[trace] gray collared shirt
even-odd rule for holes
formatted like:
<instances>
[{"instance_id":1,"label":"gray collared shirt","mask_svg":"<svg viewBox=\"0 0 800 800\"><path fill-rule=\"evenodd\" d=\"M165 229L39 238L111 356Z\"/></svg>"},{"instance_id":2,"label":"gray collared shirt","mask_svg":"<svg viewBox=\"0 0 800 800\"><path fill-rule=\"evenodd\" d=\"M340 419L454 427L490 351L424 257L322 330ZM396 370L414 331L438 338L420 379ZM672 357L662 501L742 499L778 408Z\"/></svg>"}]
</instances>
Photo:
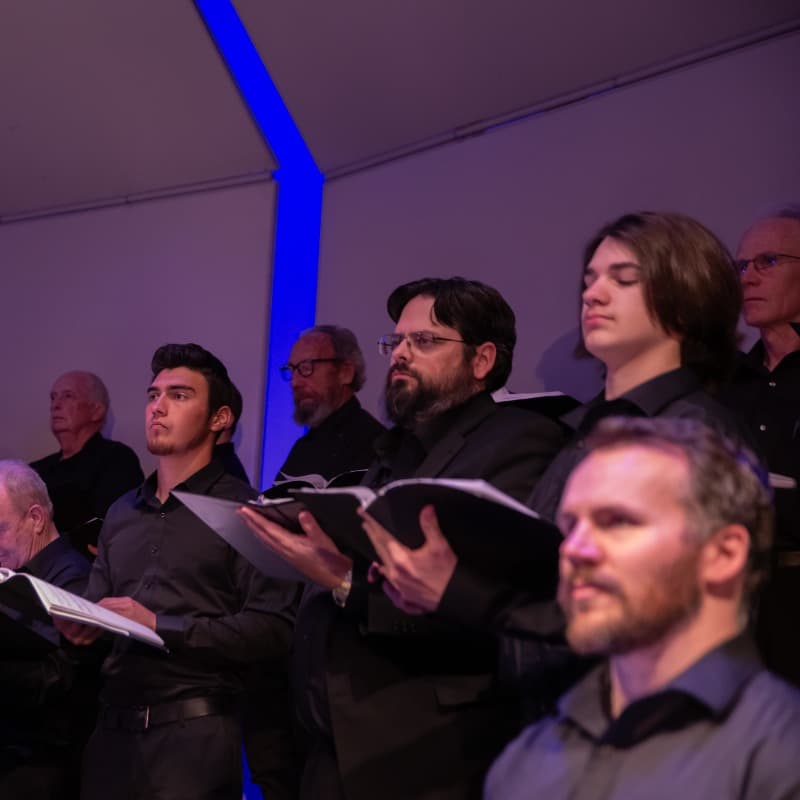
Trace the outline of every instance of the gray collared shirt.
<instances>
[{"instance_id":1,"label":"gray collared shirt","mask_svg":"<svg viewBox=\"0 0 800 800\"><path fill-rule=\"evenodd\" d=\"M764 670L749 639L741 635L710 652L657 693L632 702L616 720L608 712L607 665L597 668L562 698L556 715L528 728L505 749L492 768L486 782L484 800L520 800L540 797L549 800L725 800L787 800L800 797L800 693Z\"/></svg>"}]
</instances>

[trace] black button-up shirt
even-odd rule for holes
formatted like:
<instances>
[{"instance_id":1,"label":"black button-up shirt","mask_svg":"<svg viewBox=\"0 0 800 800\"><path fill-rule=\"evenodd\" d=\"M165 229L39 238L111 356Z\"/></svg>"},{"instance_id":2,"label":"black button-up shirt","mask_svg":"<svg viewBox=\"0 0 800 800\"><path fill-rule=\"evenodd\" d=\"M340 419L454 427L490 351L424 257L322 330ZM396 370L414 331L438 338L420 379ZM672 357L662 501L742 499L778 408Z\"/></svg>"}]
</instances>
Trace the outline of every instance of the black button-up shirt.
<instances>
[{"instance_id":1,"label":"black button-up shirt","mask_svg":"<svg viewBox=\"0 0 800 800\"><path fill-rule=\"evenodd\" d=\"M610 717L607 665L597 668L562 698L557 715L528 728L506 748L487 778L484 800L527 800L538 797L554 800L727 800L789 800L800 798L800 694L763 669L749 640L742 635L714 649L656 693L630 703L616 720Z\"/></svg>"},{"instance_id":2,"label":"black button-up shirt","mask_svg":"<svg viewBox=\"0 0 800 800\"><path fill-rule=\"evenodd\" d=\"M85 653L71 648L58 650L59 637L52 624L29 620L38 633L34 633L4 615L0 619L0 684L4 688L0 705L0 750L5 745L34 748L40 745L62 748L79 738L80 732L94 714L92 691L96 694L96 672L89 657L86 664L81 661ZM86 586L90 565L62 536L47 545L19 570L80 595ZM18 614L12 610L10 618L18 618Z\"/></svg>"},{"instance_id":3,"label":"black button-up shirt","mask_svg":"<svg viewBox=\"0 0 800 800\"><path fill-rule=\"evenodd\" d=\"M728 410L703 390L700 380L690 369L683 367L658 376L634 388L617 399L607 401L602 394L561 417L561 421L574 432L569 442L554 459L537 484L527 504L546 519L554 519L566 481L573 470L586 454L584 439L601 419L611 416L676 417L697 419L733 439L751 445L752 441L746 430Z\"/></svg>"},{"instance_id":4,"label":"black button-up shirt","mask_svg":"<svg viewBox=\"0 0 800 800\"><path fill-rule=\"evenodd\" d=\"M362 408L358 399L354 396L295 442L276 478L280 480L311 474L318 474L328 479L351 470L366 469L374 459L373 441L385 430L383 425Z\"/></svg>"},{"instance_id":5,"label":"black button-up shirt","mask_svg":"<svg viewBox=\"0 0 800 800\"><path fill-rule=\"evenodd\" d=\"M104 518L110 505L122 495L140 484L144 477L137 457L133 450L124 444L106 439L99 432L89 439L81 450L70 458L62 459L60 451L30 464L37 471L46 485L54 507L54 521L58 530L63 534L68 534L94 517ZM85 555L82 541L76 541L72 543Z\"/></svg>"},{"instance_id":6,"label":"black button-up shirt","mask_svg":"<svg viewBox=\"0 0 800 800\"><path fill-rule=\"evenodd\" d=\"M759 341L748 354L741 354L734 378L721 396L721 401L735 412L748 427L766 461L771 472L782 474L800 482L800 351L788 353L771 372L764 365L764 345ZM776 510L776 546L780 549L800 549L800 492L796 489L780 488L775 490Z\"/></svg>"},{"instance_id":7,"label":"black button-up shirt","mask_svg":"<svg viewBox=\"0 0 800 800\"><path fill-rule=\"evenodd\" d=\"M291 637L296 584L267 579L171 495L162 505L156 496L157 478L155 472L140 488L124 496L110 508L100 536L98 556L92 569L86 596L95 601L107 596L130 596L157 615L157 631L171 652L167 653L123 637L115 637L112 651L104 665L104 701L114 705L139 705L197 696L240 692L244 667L254 662L285 658ZM255 495L251 489L225 473L219 463L212 462L175 488L189 492L243 501Z\"/></svg>"}]
</instances>

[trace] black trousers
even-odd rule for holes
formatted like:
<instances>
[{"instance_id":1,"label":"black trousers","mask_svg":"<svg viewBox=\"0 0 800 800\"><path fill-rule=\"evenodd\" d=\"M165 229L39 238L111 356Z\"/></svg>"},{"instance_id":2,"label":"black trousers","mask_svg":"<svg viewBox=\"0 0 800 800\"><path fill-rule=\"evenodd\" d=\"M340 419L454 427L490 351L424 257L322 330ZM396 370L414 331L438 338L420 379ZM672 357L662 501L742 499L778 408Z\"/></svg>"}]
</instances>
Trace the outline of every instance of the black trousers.
<instances>
[{"instance_id":1,"label":"black trousers","mask_svg":"<svg viewBox=\"0 0 800 800\"><path fill-rule=\"evenodd\" d=\"M84 755L81 800L233 800L242 800L241 721L238 715L213 715L166 724L135 732L97 727L89 740Z\"/></svg>"}]
</instances>

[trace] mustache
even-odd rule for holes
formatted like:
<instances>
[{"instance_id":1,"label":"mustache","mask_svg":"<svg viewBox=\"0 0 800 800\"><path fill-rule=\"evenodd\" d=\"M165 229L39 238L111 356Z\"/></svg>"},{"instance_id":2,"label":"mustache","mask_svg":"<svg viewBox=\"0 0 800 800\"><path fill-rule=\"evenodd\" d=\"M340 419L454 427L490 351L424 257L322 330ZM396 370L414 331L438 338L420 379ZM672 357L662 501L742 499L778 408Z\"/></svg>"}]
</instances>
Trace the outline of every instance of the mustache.
<instances>
[{"instance_id":1,"label":"mustache","mask_svg":"<svg viewBox=\"0 0 800 800\"><path fill-rule=\"evenodd\" d=\"M387 376L387 380L391 378L393 374L401 374L410 376L419 380L421 375L413 368L399 363L391 366L389 369Z\"/></svg>"},{"instance_id":2,"label":"mustache","mask_svg":"<svg viewBox=\"0 0 800 800\"><path fill-rule=\"evenodd\" d=\"M586 586L613 594L619 594L620 590L617 582L610 578L587 571L577 571L567 578L562 580L559 587L559 594L565 596L578 584Z\"/></svg>"}]
</instances>

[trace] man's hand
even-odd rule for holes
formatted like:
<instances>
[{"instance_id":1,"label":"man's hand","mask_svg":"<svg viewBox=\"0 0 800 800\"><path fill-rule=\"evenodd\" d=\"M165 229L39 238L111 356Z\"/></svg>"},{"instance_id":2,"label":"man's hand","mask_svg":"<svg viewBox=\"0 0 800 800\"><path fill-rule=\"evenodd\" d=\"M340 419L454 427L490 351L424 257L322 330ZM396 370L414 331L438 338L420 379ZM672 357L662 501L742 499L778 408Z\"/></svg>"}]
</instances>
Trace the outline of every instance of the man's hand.
<instances>
[{"instance_id":1,"label":"man's hand","mask_svg":"<svg viewBox=\"0 0 800 800\"><path fill-rule=\"evenodd\" d=\"M370 515L363 511L358 511L363 520L363 526L377 553L381 563L371 565L369 579L375 581L379 575L384 579L383 589L395 605L405 613L420 614L435 611L455 570L458 559L440 529L434 507L429 505L422 509L419 520L426 542L419 548L412 550L400 543Z\"/></svg>"},{"instance_id":2,"label":"man's hand","mask_svg":"<svg viewBox=\"0 0 800 800\"><path fill-rule=\"evenodd\" d=\"M259 537L266 544L278 555L315 583L331 590L341 586L347 574L353 567L352 559L342 554L331 539L324 533L310 512L304 511L298 515L298 520L305 534L294 534L249 508L243 507L236 512Z\"/></svg>"},{"instance_id":3,"label":"man's hand","mask_svg":"<svg viewBox=\"0 0 800 800\"><path fill-rule=\"evenodd\" d=\"M75 645L87 645L91 644L105 632L102 628L87 625L53 616L52 620L55 627L69 642Z\"/></svg>"},{"instance_id":4,"label":"man's hand","mask_svg":"<svg viewBox=\"0 0 800 800\"><path fill-rule=\"evenodd\" d=\"M98 605L136 622L140 623L154 632L156 631L156 614L151 611L130 597L107 597L98 601Z\"/></svg>"}]
</instances>

